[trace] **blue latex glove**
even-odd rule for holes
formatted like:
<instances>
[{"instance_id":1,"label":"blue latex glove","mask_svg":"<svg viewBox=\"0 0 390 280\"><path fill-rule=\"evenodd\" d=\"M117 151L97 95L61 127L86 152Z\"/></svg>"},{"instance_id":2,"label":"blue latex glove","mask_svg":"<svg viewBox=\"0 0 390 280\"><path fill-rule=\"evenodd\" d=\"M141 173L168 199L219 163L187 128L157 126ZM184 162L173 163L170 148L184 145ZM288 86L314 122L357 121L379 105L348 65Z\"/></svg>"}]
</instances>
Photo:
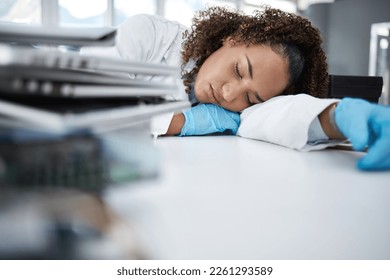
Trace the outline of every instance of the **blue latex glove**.
<instances>
[{"instance_id":1,"label":"blue latex glove","mask_svg":"<svg viewBox=\"0 0 390 280\"><path fill-rule=\"evenodd\" d=\"M337 126L344 136L349 139L352 145L353 149L361 151L368 146L368 153L358 161L357 168L364 170L390 170L390 107L381 105L373 104L361 99L349 98L345 98L337 105L335 112L335 121Z\"/></svg>"},{"instance_id":2,"label":"blue latex glove","mask_svg":"<svg viewBox=\"0 0 390 280\"><path fill-rule=\"evenodd\" d=\"M230 130L231 134L236 135L240 121L239 113L235 112L229 111L219 106L212 104L200 104L183 112L185 118L185 122L179 136L204 135L219 132L225 132L226 130Z\"/></svg>"}]
</instances>

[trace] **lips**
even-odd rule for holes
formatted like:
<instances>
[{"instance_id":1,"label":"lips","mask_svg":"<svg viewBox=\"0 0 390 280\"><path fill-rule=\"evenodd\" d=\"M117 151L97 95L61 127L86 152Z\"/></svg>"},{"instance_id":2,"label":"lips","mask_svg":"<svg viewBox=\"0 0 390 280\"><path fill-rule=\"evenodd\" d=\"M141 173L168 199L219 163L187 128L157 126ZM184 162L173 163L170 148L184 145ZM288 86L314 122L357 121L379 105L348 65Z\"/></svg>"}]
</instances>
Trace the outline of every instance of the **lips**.
<instances>
[{"instance_id":1,"label":"lips","mask_svg":"<svg viewBox=\"0 0 390 280\"><path fill-rule=\"evenodd\" d=\"M213 101L219 105L220 104L217 98L216 91L215 93L214 89L210 83L210 93L212 94L210 94L212 101Z\"/></svg>"}]
</instances>

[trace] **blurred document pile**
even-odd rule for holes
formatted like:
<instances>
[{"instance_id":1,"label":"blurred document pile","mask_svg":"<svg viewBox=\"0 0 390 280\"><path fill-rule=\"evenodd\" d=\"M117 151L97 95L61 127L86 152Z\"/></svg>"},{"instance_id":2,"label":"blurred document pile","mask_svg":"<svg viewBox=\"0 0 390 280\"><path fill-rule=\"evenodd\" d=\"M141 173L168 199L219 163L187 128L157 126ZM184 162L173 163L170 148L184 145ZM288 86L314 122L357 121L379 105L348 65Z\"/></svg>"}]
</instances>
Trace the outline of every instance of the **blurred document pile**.
<instances>
[{"instance_id":1,"label":"blurred document pile","mask_svg":"<svg viewBox=\"0 0 390 280\"><path fill-rule=\"evenodd\" d=\"M175 101L171 98L178 90L176 80L180 70L169 66L127 61L105 57L80 55L80 48L86 46L110 47L114 44L116 30L112 28L47 28L36 26L0 24L0 259L143 259L143 251L135 237L131 222L125 221L104 204L103 196L105 188L133 183L145 179L154 179L159 175L160 163L158 150L154 147L150 132L151 119L157 115L183 109L189 106L189 102Z\"/></svg>"},{"instance_id":2,"label":"blurred document pile","mask_svg":"<svg viewBox=\"0 0 390 280\"><path fill-rule=\"evenodd\" d=\"M112 46L115 41L115 28L54 28L8 24L0 24L0 185L2 189L17 188L27 189L54 188L71 188L98 189L118 183L125 183L144 178L155 177L158 173L158 154L153 145L149 132L151 118L158 115L183 109L189 106L188 101L175 101L168 97L178 92L177 79L180 70L166 65L154 64L103 57L80 55L78 50L84 46Z\"/></svg>"}]
</instances>

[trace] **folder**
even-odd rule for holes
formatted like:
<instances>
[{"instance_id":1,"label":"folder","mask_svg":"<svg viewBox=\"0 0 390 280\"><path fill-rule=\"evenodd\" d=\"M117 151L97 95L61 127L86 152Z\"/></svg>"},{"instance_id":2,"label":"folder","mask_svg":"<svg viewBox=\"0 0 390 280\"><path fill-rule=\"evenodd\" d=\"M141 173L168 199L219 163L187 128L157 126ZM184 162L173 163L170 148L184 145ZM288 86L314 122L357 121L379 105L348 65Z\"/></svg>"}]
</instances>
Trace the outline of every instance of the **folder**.
<instances>
[{"instance_id":1,"label":"folder","mask_svg":"<svg viewBox=\"0 0 390 280\"><path fill-rule=\"evenodd\" d=\"M4 23L0 23L0 41L9 43L28 44L49 44L73 46L78 47L87 45L100 46L110 46L115 44L116 28L112 27L72 27L50 26L36 25L2 22Z\"/></svg>"}]
</instances>

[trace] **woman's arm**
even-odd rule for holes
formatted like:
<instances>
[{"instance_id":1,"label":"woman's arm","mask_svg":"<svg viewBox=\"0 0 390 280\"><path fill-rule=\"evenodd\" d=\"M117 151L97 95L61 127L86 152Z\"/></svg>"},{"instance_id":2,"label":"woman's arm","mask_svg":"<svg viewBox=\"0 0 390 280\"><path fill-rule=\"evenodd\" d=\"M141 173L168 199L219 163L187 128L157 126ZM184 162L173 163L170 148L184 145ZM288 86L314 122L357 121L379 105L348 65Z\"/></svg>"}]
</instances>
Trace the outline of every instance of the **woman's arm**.
<instances>
[{"instance_id":1,"label":"woman's arm","mask_svg":"<svg viewBox=\"0 0 390 280\"><path fill-rule=\"evenodd\" d=\"M178 135L182 136L203 135L218 133L236 134L240 121L239 113L230 111L213 104L198 104L198 105L190 108L181 113L177 113L172 118L168 130L164 135Z\"/></svg>"},{"instance_id":2,"label":"woman's arm","mask_svg":"<svg viewBox=\"0 0 390 280\"><path fill-rule=\"evenodd\" d=\"M321 112L318 117L321 124L323 130L328 137L329 139L336 140L342 140L346 139L340 132L336 126L335 122L334 121L334 116L335 108L337 104L337 102L330 105Z\"/></svg>"},{"instance_id":3,"label":"woman's arm","mask_svg":"<svg viewBox=\"0 0 390 280\"><path fill-rule=\"evenodd\" d=\"M263 103L252 106L244 110L241 114L241 123L237 135L243 137L265 141L302 151L316 150L323 149L329 146L337 145L337 141L325 141L328 139L327 135L336 138L340 138L333 134L327 114L333 104L340 101L336 99L319 99L306 94L299 94L297 95L291 95L275 97ZM309 137L312 124L317 117L319 123L322 118L322 126L324 131L317 136L325 138L311 139L309 143ZM318 143L314 143L317 139Z\"/></svg>"},{"instance_id":4,"label":"woman's arm","mask_svg":"<svg viewBox=\"0 0 390 280\"><path fill-rule=\"evenodd\" d=\"M326 108L318 115L322 128L327 136L331 139L340 140L345 139L345 138L334 125L331 121L331 117L330 113L334 114L334 108L337 103L333 103ZM170 136L179 135L185 122L185 118L183 113L176 113L172 118L171 122L165 135Z\"/></svg>"},{"instance_id":5,"label":"woman's arm","mask_svg":"<svg viewBox=\"0 0 390 280\"><path fill-rule=\"evenodd\" d=\"M185 122L185 118L183 113L178 113L174 115L173 116L167 131L165 135L167 136L171 136L178 135L180 134Z\"/></svg>"},{"instance_id":6,"label":"woman's arm","mask_svg":"<svg viewBox=\"0 0 390 280\"><path fill-rule=\"evenodd\" d=\"M341 140L346 139L339 131L331 121L332 117L330 114L334 114L334 108L337 103L334 103L329 106L323 111L318 115L322 128L327 136L331 139L336 140ZM185 122L185 118L183 113L178 113L173 116L170 124L168 129L165 135L168 136L179 135Z\"/></svg>"}]
</instances>

